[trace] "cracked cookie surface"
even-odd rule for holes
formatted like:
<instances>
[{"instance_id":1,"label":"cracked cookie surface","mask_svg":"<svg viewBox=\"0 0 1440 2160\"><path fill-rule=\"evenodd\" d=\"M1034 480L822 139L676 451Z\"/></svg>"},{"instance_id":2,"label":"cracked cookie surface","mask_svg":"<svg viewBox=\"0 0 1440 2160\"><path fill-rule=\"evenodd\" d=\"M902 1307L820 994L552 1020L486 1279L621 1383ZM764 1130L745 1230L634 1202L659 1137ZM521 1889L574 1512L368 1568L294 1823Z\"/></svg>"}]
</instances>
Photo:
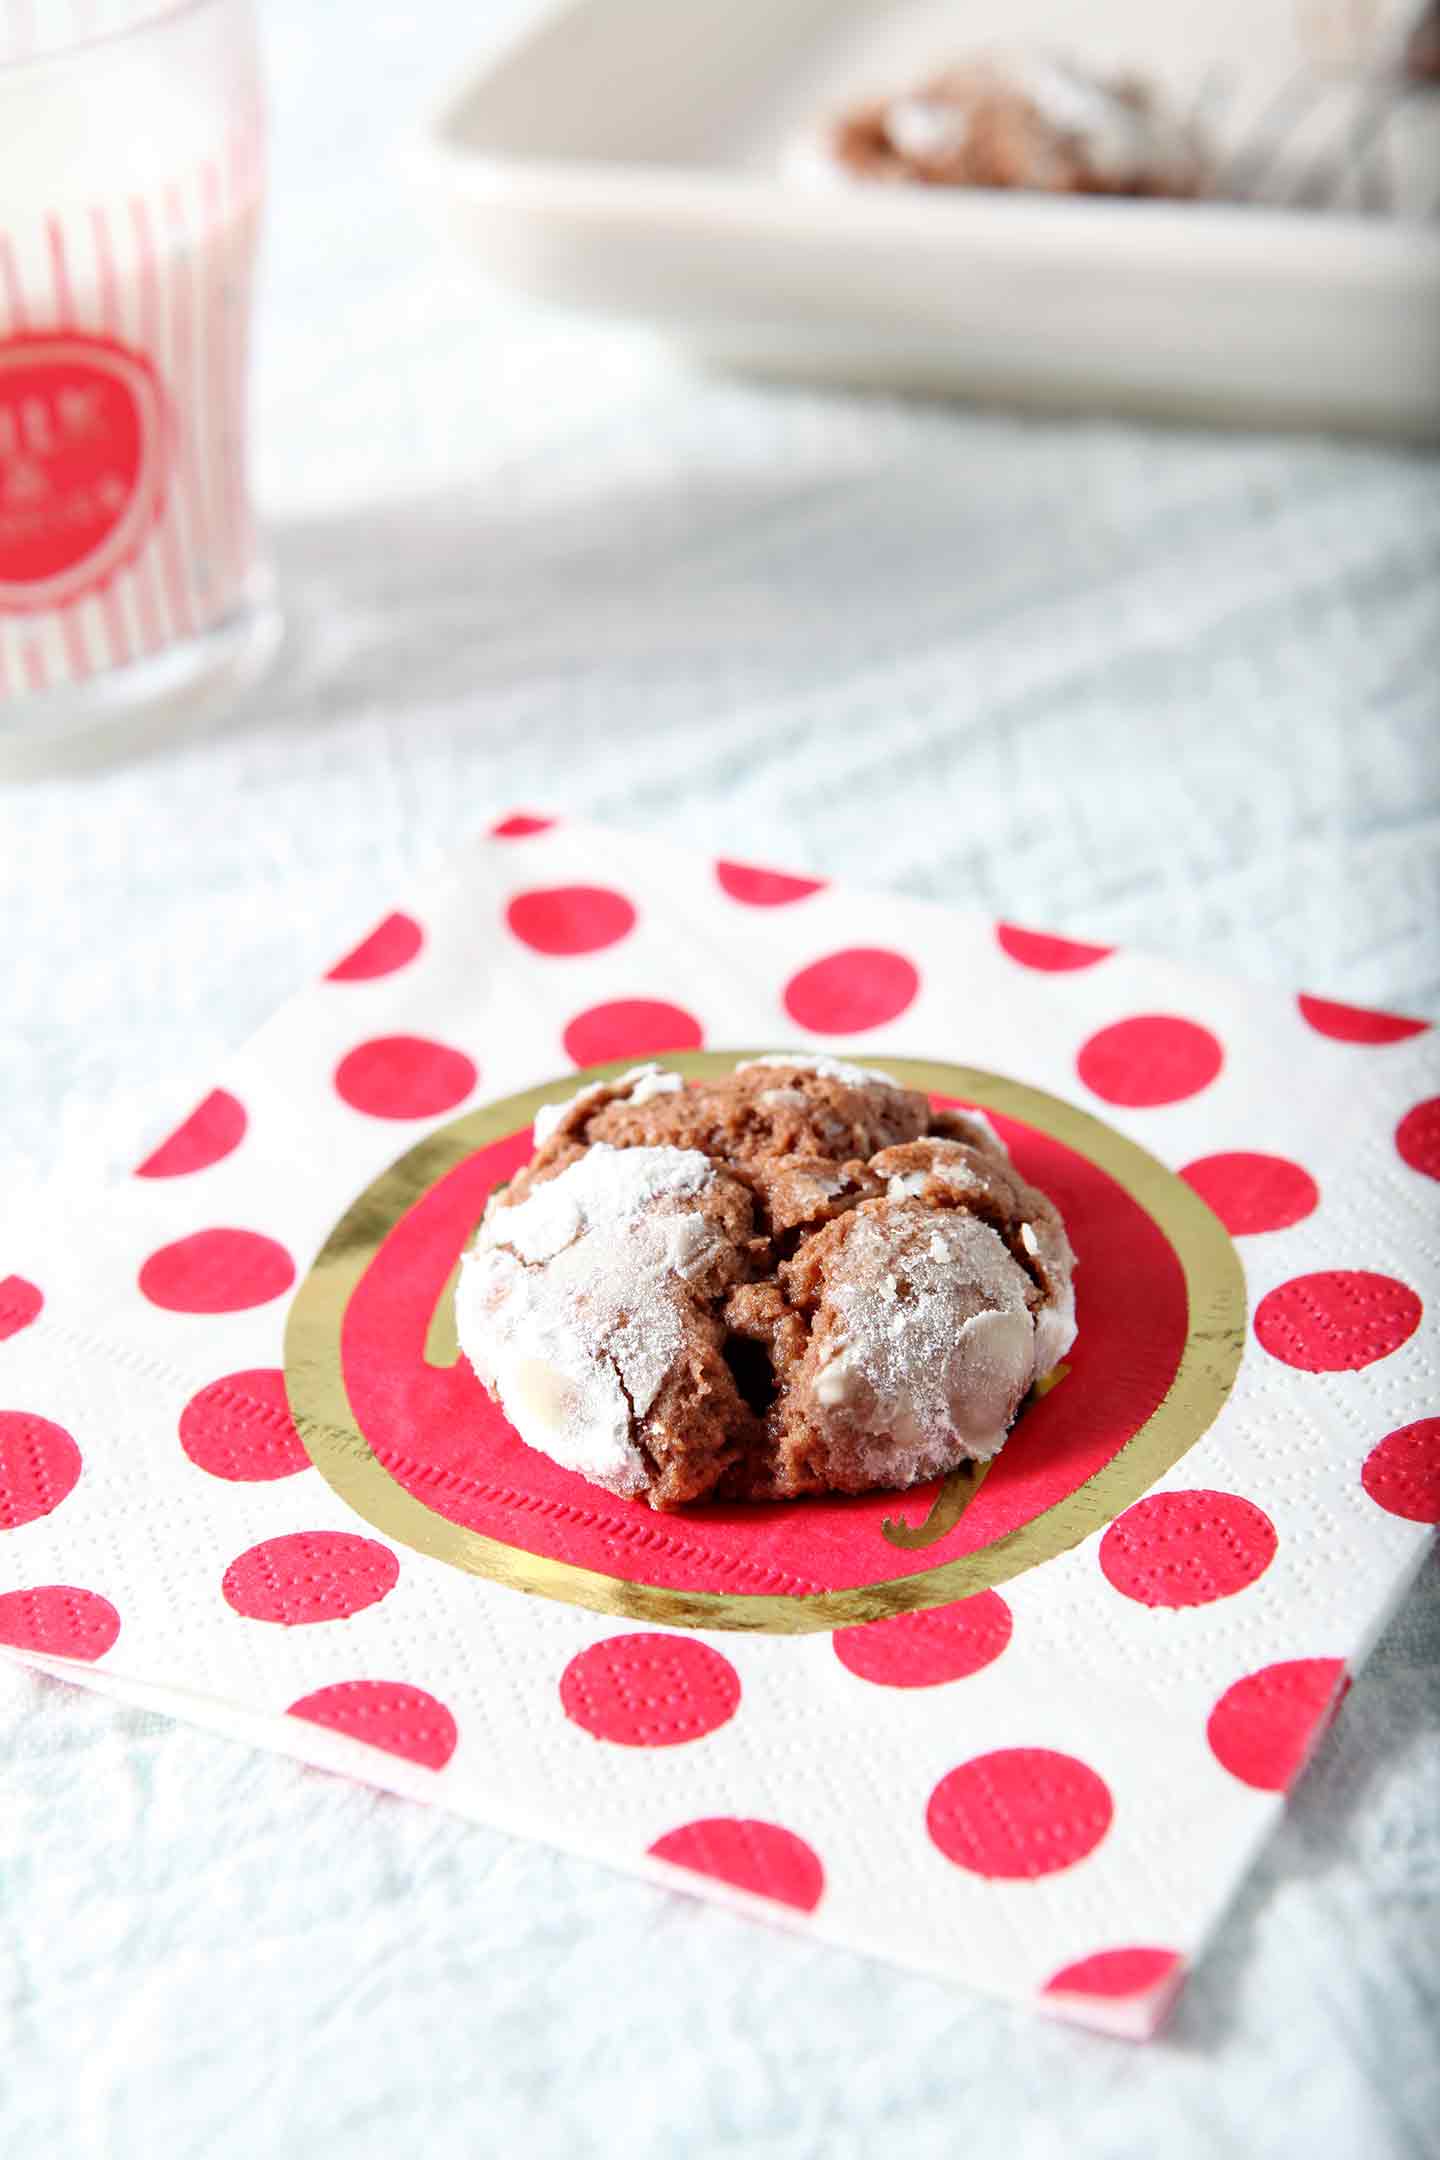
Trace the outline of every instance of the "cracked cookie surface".
<instances>
[{"instance_id":1,"label":"cracked cookie surface","mask_svg":"<svg viewBox=\"0 0 1440 2160\"><path fill-rule=\"evenodd\" d=\"M461 1272L455 1312L462 1351L524 1441L608 1490L667 1510L702 1500L759 1500L904 1487L997 1452L1030 1386L1052 1369L1074 1341L1073 1255L1056 1207L1017 1174L993 1129L978 1112L940 1111L884 1074L833 1059L779 1056L742 1063L730 1077L691 1086L651 1065L589 1088L536 1118L534 1158L491 1202Z\"/></svg>"}]
</instances>

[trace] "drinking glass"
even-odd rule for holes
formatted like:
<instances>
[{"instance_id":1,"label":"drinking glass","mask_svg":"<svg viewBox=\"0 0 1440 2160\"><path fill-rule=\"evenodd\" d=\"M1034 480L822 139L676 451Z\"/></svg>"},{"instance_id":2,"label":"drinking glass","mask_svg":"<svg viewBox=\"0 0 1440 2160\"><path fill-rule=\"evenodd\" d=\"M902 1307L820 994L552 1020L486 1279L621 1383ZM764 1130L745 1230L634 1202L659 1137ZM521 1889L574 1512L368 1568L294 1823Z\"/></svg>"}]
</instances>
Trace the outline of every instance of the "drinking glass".
<instances>
[{"instance_id":1,"label":"drinking glass","mask_svg":"<svg viewBox=\"0 0 1440 2160\"><path fill-rule=\"evenodd\" d=\"M124 731L162 714L187 719L236 694L273 652L278 628L249 498L246 411L251 301L262 190L262 104L254 19L249 0L0 0L0 755L57 749L98 731Z\"/></svg>"}]
</instances>

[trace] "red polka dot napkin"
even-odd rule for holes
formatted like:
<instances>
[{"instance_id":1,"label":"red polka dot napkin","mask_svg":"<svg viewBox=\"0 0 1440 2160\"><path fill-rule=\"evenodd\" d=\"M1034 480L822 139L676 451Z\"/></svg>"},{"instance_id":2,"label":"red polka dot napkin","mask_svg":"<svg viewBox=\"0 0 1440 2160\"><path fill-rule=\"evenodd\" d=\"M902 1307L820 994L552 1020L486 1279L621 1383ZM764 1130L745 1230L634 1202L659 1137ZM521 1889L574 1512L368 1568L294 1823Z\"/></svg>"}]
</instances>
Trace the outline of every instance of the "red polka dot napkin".
<instances>
[{"instance_id":1,"label":"red polka dot napkin","mask_svg":"<svg viewBox=\"0 0 1440 2160\"><path fill-rule=\"evenodd\" d=\"M1424 1312L1440 1291L1433 1233L1440 1125L1435 1037L1418 1021L1186 975L1161 960L513 814L447 879L382 918L322 980L291 1002L88 1218L34 1223L0 1255L0 1647L54 1671L958 1981L1136 2037L1154 2030L1415 1567L1440 1509L1440 1397ZM894 1495L659 1515L601 1492L528 1450L480 1390L453 1340L453 1275L489 1193L527 1157L535 1108L573 1091L577 1069L658 1058L689 1074L782 1048L849 1053L992 1116L1021 1168L1061 1202L1078 1252L1078 1342L989 1471Z\"/></svg>"}]
</instances>

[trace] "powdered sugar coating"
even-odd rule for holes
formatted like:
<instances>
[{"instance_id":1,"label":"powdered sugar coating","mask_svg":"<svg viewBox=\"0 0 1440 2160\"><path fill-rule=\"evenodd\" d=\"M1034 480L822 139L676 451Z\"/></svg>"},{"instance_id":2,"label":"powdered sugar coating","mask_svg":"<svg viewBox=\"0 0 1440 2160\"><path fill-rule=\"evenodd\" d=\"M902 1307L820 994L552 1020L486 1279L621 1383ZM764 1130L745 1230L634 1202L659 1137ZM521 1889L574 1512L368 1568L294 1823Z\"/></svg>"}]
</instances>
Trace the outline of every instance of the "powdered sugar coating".
<instances>
[{"instance_id":1,"label":"powdered sugar coating","mask_svg":"<svg viewBox=\"0 0 1440 2160\"><path fill-rule=\"evenodd\" d=\"M1156 103L1121 94L1111 85L1051 56L1029 53L1011 63L1010 80L1057 132L1075 139L1084 158L1101 179L1120 186L1136 172L1163 170L1175 159L1184 139L1178 118Z\"/></svg>"},{"instance_id":2,"label":"powdered sugar coating","mask_svg":"<svg viewBox=\"0 0 1440 2160\"><path fill-rule=\"evenodd\" d=\"M1035 1378L1042 1379L1055 1369L1073 1345L1077 1335L1076 1308L1073 1285L1067 1280L1035 1315Z\"/></svg>"},{"instance_id":3,"label":"powdered sugar coating","mask_svg":"<svg viewBox=\"0 0 1440 2160\"><path fill-rule=\"evenodd\" d=\"M786 1067L832 1079L853 1087L876 1083L892 1088L898 1085L891 1074L825 1056L799 1053L771 1053L736 1064L737 1073L768 1067Z\"/></svg>"},{"instance_id":4,"label":"powdered sugar coating","mask_svg":"<svg viewBox=\"0 0 1440 2160\"><path fill-rule=\"evenodd\" d=\"M1036 1333L1027 1301L1027 1279L991 1226L963 1211L874 1214L862 1207L828 1277L815 1322L814 1396L824 1410L842 1415L859 1437L863 1472L876 1484L933 1476L962 1457L983 1461L995 1455L1036 1373Z\"/></svg>"},{"instance_id":5,"label":"powdered sugar coating","mask_svg":"<svg viewBox=\"0 0 1440 2160\"><path fill-rule=\"evenodd\" d=\"M964 148L970 129L970 115L956 103L913 93L892 99L886 110L886 131L895 150L905 159L926 162L941 156L957 156Z\"/></svg>"},{"instance_id":6,"label":"powdered sugar coating","mask_svg":"<svg viewBox=\"0 0 1440 2160\"><path fill-rule=\"evenodd\" d=\"M544 1146L576 1108L598 1101L607 1095L635 1103L642 1103L656 1096L676 1091L684 1084L679 1076L651 1063L631 1069L614 1081L591 1083L560 1103L542 1106L535 1114L532 1127L537 1148Z\"/></svg>"},{"instance_id":7,"label":"powdered sugar coating","mask_svg":"<svg viewBox=\"0 0 1440 2160\"><path fill-rule=\"evenodd\" d=\"M692 1274L714 1244L714 1234L698 1211L673 1205L697 1195L715 1179L713 1165L695 1151L664 1148L619 1150L597 1144L557 1176L537 1185L515 1206L491 1207L463 1264L455 1300L458 1341L481 1380L497 1395L522 1438L568 1467L627 1494L644 1489L647 1473L635 1436L635 1421L646 1416L682 1344L672 1287Z\"/></svg>"}]
</instances>

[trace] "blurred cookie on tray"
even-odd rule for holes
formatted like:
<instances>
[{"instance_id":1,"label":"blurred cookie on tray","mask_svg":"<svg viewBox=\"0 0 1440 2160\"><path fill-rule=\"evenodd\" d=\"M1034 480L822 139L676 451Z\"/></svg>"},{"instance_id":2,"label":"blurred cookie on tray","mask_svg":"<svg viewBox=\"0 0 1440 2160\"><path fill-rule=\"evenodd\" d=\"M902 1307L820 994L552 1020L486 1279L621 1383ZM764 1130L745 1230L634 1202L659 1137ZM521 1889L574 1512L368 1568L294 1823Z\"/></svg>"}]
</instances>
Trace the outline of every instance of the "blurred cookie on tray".
<instances>
[{"instance_id":1,"label":"blurred cookie on tray","mask_svg":"<svg viewBox=\"0 0 1440 2160\"><path fill-rule=\"evenodd\" d=\"M1208 193L1210 160L1199 130L1142 76L1101 76L1066 58L1038 54L978 59L942 69L908 89L859 100L830 120L793 163L798 175L893 185L1027 190L1059 194L1192 198Z\"/></svg>"}]
</instances>

